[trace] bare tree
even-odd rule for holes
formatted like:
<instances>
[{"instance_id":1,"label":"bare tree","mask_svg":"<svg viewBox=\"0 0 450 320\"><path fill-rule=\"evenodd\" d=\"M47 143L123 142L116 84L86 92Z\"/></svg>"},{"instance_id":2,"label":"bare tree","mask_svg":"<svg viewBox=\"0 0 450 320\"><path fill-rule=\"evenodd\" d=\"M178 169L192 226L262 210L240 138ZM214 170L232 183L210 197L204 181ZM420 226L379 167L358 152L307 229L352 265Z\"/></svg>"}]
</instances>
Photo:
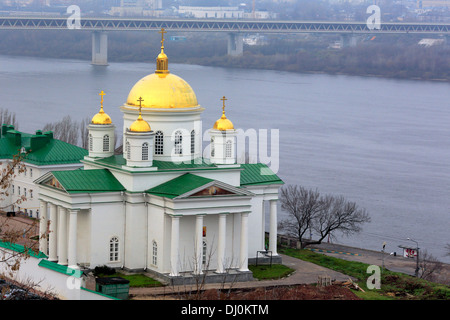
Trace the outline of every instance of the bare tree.
<instances>
[{"instance_id":1,"label":"bare tree","mask_svg":"<svg viewBox=\"0 0 450 320\"><path fill-rule=\"evenodd\" d=\"M288 235L299 239L302 248L306 247L311 241L304 238L305 233L309 230L311 230L312 224L321 210L322 206L320 199L320 195L318 191L308 190L300 186L292 185L288 185L285 187L281 188L281 195L280 200L282 209L286 211L290 216L286 219L282 220L279 224L279 228L284 230Z\"/></svg>"},{"instance_id":2,"label":"bare tree","mask_svg":"<svg viewBox=\"0 0 450 320\"><path fill-rule=\"evenodd\" d=\"M90 122L90 118L86 117L80 121L80 130L81 142L80 146L84 149L88 149L88 141L89 137L88 136L89 134L88 125Z\"/></svg>"},{"instance_id":3,"label":"bare tree","mask_svg":"<svg viewBox=\"0 0 450 320\"><path fill-rule=\"evenodd\" d=\"M35 254L38 250L39 240L32 240L31 237L35 235L36 225L36 221L18 226L18 223L9 217L0 216L0 240L5 243L14 244L19 243L23 245L23 249L22 252L0 249L0 263L4 263L11 271L17 270L20 266L20 262L30 256L34 252ZM11 185L16 175L25 171L24 159L27 155L27 153L20 153L14 155L12 160L7 163L1 171L0 182L0 202L1 202L10 195L9 192ZM13 199L10 204L5 207L0 207L0 210L19 204L26 200L26 196L22 195L15 199Z\"/></svg>"},{"instance_id":4,"label":"bare tree","mask_svg":"<svg viewBox=\"0 0 450 320\"><path fill-rule=\"evenodd\" d=\"M49 123L44 126L43 131L53 131L54 138L68 143L74 145L78 145L79 137L79 124L72 120L70 116L65 116L61 121L57 122Z\"/></svg>"},{"instance_id":5,"label":"bare tree","mask_svg":"<svg viewBox=\"0 0 450 320\"><path fill-rule=\"evenodd\" d=\"M4 109L0 109L0 125L4 124L13 125L16 130L18 129L18 123L16 119L16 114L13 112L8 111L10 110Z\"/></svg>"},{"instance_id":6,"label":"bare tree","mask_svg":"<svg viewBox=\"0 0 450 320\"><path fill-rule=\"evenodd\" d=\"M311 244L320 244L328 236L333 236L333 232L339 231L345 235L350 235L361 231L361 227L365 222L370 222L370 218L365 209L361 209L353 202L346 201L342 196L337 197L330 195L321 196L317 190L307 190L303 187L288 185L281 189L280 201L283 209L287 212L288 216L279 223L279 228L285 231L290 236L296 237L299 241L302 249ZM317 240L303 238L305 234L308 230L313 231L319 236Z\"/></svg>"},{"instance_id":7,"label":"bare tree","mask_svg":"<svg viewBox=\"0 0 450 320\"><path fill-rule=\"evenodd\" d=\"M443 263L436 258L425 250L421 253L421 258L419 262L419 272L418 277L419 277L426 280L431 281L435 280L435 275L441 271L443 267Z\"/></svg>"},{"instance_id":8,"label":"bare tree","mask_svg":"<svg viewBox=\"0 0 450 320\"><path fill-rule=\"evenodd\" d=\"M328 236L333 236L333 231L339 231L347 236L356 233L360 232L364 223L370 222L370 218L365 209L359 209L356 203L346 201L342 196L336 197L329 195L322 198L322 209L317 219L314 220L313 228L319 235L319 239L315 243L320 244L323 239Z\"/></svg>"}]
</instances>

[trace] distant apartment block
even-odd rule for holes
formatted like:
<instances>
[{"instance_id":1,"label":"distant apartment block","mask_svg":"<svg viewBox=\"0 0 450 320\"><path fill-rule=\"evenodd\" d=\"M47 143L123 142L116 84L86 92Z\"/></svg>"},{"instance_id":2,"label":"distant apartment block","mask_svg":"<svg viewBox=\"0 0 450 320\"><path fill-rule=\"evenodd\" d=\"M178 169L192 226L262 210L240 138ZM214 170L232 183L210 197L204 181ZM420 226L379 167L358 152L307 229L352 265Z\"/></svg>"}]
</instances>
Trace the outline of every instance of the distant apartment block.
<instances>
[{"instance_id":1,"label":"distant apartment block","mask_svg":"<svg viewBox=\"0 0 450 320\"><path fill-rule=\"evenodd\" d=\"M208 18L227 19L273 19L277 16L275 14L267 11L260 11L256 10L253 12L245 12L242 8L238 7L205 7L183 6L179 6L178 13L180 16L190 18L203 18L210 19Z\"/></svg>"},{"instance_id":2,"label":"distant apartment block","mask_svg":"<svg viewBox=\"0 0 450 320\"><path fill-rule=\"evenodd\" d=\"M162 0L120 0L120 6L111 7L110 14L114 16L160 16L162 13Z\"/></svg>"},{"instance_id":3,"label":"distant apartment block","mask_svg":"<svg viewBox=\"0 0 450 320\"><path fill-rule=\"evenodd\" d=\"M417 8L421 9L424 8L450 8L450 0L417 0Z\"/></svg>"}]
</instances>

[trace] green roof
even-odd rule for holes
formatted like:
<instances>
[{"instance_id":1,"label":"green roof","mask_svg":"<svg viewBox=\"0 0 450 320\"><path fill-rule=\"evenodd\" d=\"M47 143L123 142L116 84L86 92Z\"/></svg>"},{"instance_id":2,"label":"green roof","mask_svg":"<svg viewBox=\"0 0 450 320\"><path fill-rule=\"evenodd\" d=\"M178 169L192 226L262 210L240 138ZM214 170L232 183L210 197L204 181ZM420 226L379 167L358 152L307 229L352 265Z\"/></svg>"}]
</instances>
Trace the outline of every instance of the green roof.
<instances>
[{"instance_id":1,"label":"green roof","mask_svg":"<svg viewBox=\"0 0 450 320\"><path fill-rule=\"evenodd\" d=\"M153 160L153 165L151 166L158 168L158 171L178 170L195 169L199 169L218 168L215 164L209 162L203 159L194 159L194 160L179 162ZM113 167L121 169L126 165L126 161L121 154L119 155L114 155L110 157L101 159L95 160L95 162L109 167Z\"/></svg>"},{"instance_id":2,"label":"green roof","mask_svg":"<svg viewBox=\"0 0 450 320\"><path fill-rule=\"evenodd\" d=\"M51 173L68 193L81 193L104 192L124 191L125 189L121 183L115 178L113 174L106 169L94 169L90 170L79 170L57 171L52 171Z\"/></svg>"},{"instance_id":3,"label":"green roof","mask_svg":"<svg viewBox=\"0 0 450 320\"><path fill-rule=\"evenodd\" d=\"M79 278L80 278L83 273L81 270L74 269L51 261L45 260L47 259L43 259L39 262L38 266L46 268L69 276L73 276Z\"/></svg>"},{"instance_id":4,"label":"green roof","mask_svg":"<svg viewBox=\"0 0 450 320\"><path fill-rule=\"evenodd\" d=\"M214 180L198 176L190 173L187 173L176 178L157 186L146 191L147 193L155 195L172 199L188 192L195 189L214 181Z\"/></svg>"},{"instance_id":5,"label":"green roof","mask_svg":"<svg viewBox=\"0 0 450 320\"><path fill-rule=\"evenodd\" d=\"M40 251L36 252L32 249L19 244L7 242L0 240L0 247L16 252L21 253L37 258L47 258L47 257L44 253Z\"/></svg>"},{"instance_id":6,"label":"green roof","mask_svg":"<svg viewBox=\"0 0 450 320\"><path fill-rule=\"evenodd\" d=\"M39 165L69 164L74 163L78 163L88 154L87 150L53 138L53 132L48 132L42 133L41 131L37 131L34 135L17 131L11 126L2 125L2 128L0 138L0 159L11 159L20 152L23 146L28 153L23 162Z\"/></svg>"},{"instance_id":7,"label":"green roof","mask_svg":"<svg viewBox=\"0 0 450 320\"><path fill-rule=\"evenodd\" d=\"M242 171L241 172L240 182L241 186L257 185L276 184L285 184L267 165L259 163L253 164L241 164Z\"/></svg>"}]
</instances>

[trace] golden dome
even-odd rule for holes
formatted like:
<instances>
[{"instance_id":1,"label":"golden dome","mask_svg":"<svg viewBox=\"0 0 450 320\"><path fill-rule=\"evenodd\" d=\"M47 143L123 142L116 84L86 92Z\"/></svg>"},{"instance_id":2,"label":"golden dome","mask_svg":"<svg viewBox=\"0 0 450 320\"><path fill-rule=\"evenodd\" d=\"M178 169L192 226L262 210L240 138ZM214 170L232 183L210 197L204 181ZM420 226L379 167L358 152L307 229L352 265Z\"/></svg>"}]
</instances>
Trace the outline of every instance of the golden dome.
<instances>
[{"instance_id":1,"label":"golden dome","mask_svg":"<svg viewBox=\"0 0 450 320\"><path fill-rule=\"evenodd\" d=\"M99 112L92 118L91 123L94 124L99 124L103 125L106 124L110 124L112 123L111 119L108 114L106 114L103 110L103 97L105 94L102 90L101 93L98 95L101 95L101 108Z\"/></svg>"},{"instance_id":2,"label":"golden dome","mask_svg":"<svg viewBox=\"0 0 450 320\"><path fill-rule=\"evenodd\" d=\"M138 100L140 105L139 108L139 115L137 120L133 122L129 129L129 131L134 132L150 132L151 130L151 128L147 121L145 121L142 117L141 113L142 103L144 101L141 96Z\"/></svg>"},{"instance_id":3,"label":"golden dome","mask_svg":"<svg viewBox=\"0 0 450 320\"><path fill-rule=\"evenodd\" d=\"M156 60L156 69L155 73L146 76L137 82L130 91L127 100L127 104L131 106L139 106L136 102L141 96L144 101L142 108L169 109L188 108L198 107L197 99L194 91L186 81L179 77L170 73L168 69L168 60L167 56L164 52L164 29L161 29L162 38L161 43L161 51Z\"/></svg>"},{"instance_id":4,"label":"golden dome","mask_svg":"<svg viewBox=\"0 0 450 320\"><path fill-rule=\"evenodd\" d=\"M131 125L129 130L132 132L147 132L151 131L151 127L145 120L144 121L140 115L139 118Z\"/></svg>"},{"instance_id":5,"label":"golden dome","mask_svg":"<svg viewBox=\"0 0 450 320\"><path fill-rule=\"evenodd\" d=\"M195 93L188 83L178 76L169 73L163 74L154 73L146 76L137 82L131 90L127 99L127 104L131 106L139 106L135 103L140 96L146 101L142 103L142 108L161 108L166 109L198 107L197 99Z\"/></svg>"},{"instance_id":6,"label":"golden dome","mask_svg":"<svg viewBox=\"0 0 450 320\"><path fill-rule=\"evenodd\" d=\"M225 116L225 101L227 100L224 95L224 97L221 99L223 102L223 112L221 118L216 121L213 127L213 129L223 131L230 130L234 130L234 126L232 122Z\"/></svg>"},{"instance_id":7,"label":"golden dome","mask_svg":"<svg viewBox=\"0 0 450 320\"><path fill-rule=\"evenodd\" d=\"M230 130L234 130L234 126L232 122L228 119L226 117L224 113L223 113L222 117L216 121L213 127L213 129L223 131Z\"/></svg>"}]
</instances>

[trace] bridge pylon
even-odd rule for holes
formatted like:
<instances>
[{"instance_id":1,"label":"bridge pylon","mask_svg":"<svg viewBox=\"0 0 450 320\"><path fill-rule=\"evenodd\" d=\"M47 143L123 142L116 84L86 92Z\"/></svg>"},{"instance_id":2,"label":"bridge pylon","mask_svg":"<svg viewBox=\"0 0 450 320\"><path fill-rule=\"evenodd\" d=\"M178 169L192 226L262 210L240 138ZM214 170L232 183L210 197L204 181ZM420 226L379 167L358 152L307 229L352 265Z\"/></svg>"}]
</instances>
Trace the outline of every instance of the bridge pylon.
<instances>
[{"instance_id":1,"label":"bridge pylon","mask_svg":"<svg viewBox=\"0 0 450 320\"><path fill-rule=\"evenodd\" d=\"M243 34L239 33L228 33L228 55L235 56L239 56L243 55Z\"/></svg>"},{"instance_id":2,"label":"bridge pylon","mask_svg":"<svg viewBox=\"0 0 450 320\"><path fill-rule=\"evenodd\" d=\"M107 33L104 31L95 31L93 32L92 33L92 65L96 65L107 66L108 64L108 40Z\"/></svg>"}]
</instances>

